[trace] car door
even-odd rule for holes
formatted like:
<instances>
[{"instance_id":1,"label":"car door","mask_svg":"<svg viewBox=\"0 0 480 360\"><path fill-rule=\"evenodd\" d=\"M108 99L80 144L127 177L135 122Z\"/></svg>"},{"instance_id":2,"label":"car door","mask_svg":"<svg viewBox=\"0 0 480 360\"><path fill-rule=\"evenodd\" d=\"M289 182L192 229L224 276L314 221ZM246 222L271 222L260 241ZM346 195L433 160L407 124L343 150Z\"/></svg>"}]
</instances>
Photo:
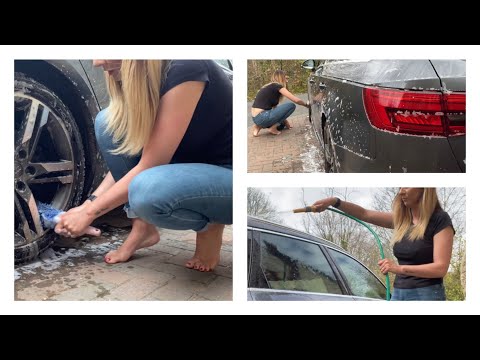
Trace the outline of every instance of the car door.
<instances>
[{"instance_id":1,"label":"car door","mask_svg":"<svg viewBox=\"0 0 480 360\"><path fill-rule=\"evenodd\" d=\"M319 66L309 77L308 82L308 86L309 100L311 104L310 113L310 119L323 147L323 138L322 115L322 101L323 99L325 86L321 80L321 75L323 70L323 66Z\"/></svg>"},{"instance_id":2,"label":"car door","mask_svg":"<svg viewBox=\"0 0 480 360\"><path fill-rule=\"evenodd\" d=\"M257 287L276 290L323 294L347 295L346 289L339 279L328 259L319 245L313 242L305 241L284 235L267 232L259 232L257 239L259 256L258 258L259 270L264 278L264 282L267 286L262 286L257 282Z\"/></svg>"},{"instance_id":3,"label":"car door","mask_svg":"<svg viewBox=\"0 0 480 360\"><path fill-rule=\"evenodd\" d=\"M354 296L356 300L386 299L386 289L384 284L367 268L362 264L347 254L329 248L328 252L334 261L343 278L349 289L349 292Z\"/></svg>"}]
</instances>

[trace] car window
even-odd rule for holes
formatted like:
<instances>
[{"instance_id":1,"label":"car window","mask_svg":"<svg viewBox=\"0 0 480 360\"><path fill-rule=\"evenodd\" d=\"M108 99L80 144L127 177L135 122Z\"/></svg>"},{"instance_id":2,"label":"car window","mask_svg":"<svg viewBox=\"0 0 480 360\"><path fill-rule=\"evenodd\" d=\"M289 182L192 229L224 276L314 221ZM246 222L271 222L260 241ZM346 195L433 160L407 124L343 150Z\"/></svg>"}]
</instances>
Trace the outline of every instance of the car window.
<instances>
[{"instance_id":1,"label":"car window","mask_svg":"<svg viewBox=\"0 0 480 360\"><path fill-rule=\"evenodd\" d=\"M225 59L217 59L214 61L221 65L227 68L228 69L233 70L231 64L231 62L229 60Z\"/></svg>"},{"instance_id":2,"label":"car window","mask_svg":"<svg viewBox=\"0 0 480 360\"><path fill-rule=\"evenodd\" d=\"M271 289L286 290L338 294L342 294L342 291L330 266L319 246L314 244L273 234L261 233L260 237L261 243L261 267Z\"/></svg>"},{"instance_id":3,"label":"car window","mask_svg":"<svg viewBox=\"0 0 480 360\"><path fill-rule=\"evenodd\" d=\"M386 288L367 268L352 258L344 254L334 250L329 249L329 251L338 266L344 275L353 295L356 296L371 298L385 299L386 295Z\"/></svg>"}]
</instances>

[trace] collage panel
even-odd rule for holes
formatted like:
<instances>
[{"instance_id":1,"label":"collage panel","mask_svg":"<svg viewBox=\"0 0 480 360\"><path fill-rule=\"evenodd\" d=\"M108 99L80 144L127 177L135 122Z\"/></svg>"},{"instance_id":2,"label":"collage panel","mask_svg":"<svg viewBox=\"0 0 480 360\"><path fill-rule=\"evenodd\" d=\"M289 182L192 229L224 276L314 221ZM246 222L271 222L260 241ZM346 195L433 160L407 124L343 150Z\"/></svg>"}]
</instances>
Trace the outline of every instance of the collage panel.
<instances>
[{"instance_id":1,"label":"collage panel","mask_svg":"<svg viewBox=\"0 0 480 360\"><path fill-rule=\"evenodd\" d=\"M463 301L466 297L466 188L362 188L358 187L344 188L268 188L250 187L248 191L248 227L247 231L248 251L247 261L248 273L248 301L452 301Z\"/></svg>"},{"instance_id":2,"label":"collage panel","mask_svg":"<svg viewBox=\"0 0 480 360\"><path fill-rule=\"evenodd\" d=\"M322 60L248 60L248 173L466 173L466 60L394 60Z\"/></svg>"},{"instance_id":3,"label":"collage panel","mask_svg":"<svg viewBox=\"0 0 480 360\"><path fill-rule=\"evenodd\" d=\"M15 143L14 155L15 169L14 187L15 201L14 247L15 261L15 300L20 301L191 300L232 300L233 182L232 136L233 68L231 60L15 60L14 119Z\"/></svg>"}]
</instances>

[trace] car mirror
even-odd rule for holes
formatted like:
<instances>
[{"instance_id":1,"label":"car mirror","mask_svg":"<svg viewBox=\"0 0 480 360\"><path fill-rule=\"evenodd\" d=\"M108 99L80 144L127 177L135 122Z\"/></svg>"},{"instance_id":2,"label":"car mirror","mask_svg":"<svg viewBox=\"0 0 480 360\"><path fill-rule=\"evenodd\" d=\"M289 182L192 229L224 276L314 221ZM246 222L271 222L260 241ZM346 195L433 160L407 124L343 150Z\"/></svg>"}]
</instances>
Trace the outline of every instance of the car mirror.
<instances>
[{"instance_id":1,"label":"car mirror","mask_svg":"<svg viewBox=\"0 0 480 360\"><path fill-rule=\"evenodd\" d=\"M302 67L305 69L313 71L315 68L316 67L315 60L307 60L303 62Z\"/></svg>"}]
</instances>

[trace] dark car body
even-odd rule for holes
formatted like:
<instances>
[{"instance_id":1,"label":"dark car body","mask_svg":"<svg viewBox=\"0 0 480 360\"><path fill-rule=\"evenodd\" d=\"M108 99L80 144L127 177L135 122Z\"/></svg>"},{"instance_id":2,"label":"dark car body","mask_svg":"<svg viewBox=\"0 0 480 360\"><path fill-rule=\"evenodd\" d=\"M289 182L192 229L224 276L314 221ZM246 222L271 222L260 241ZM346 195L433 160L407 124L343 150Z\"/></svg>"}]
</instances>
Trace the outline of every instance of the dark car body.
<instances>
[{"instance_id":1,"label":"dark car body","mask_svg":"<svg viewBox=\"0 0 480 360\"><path fill-rule=\"evenodd\" d=\"M335 244L300 231L264 220L253 217L248 217L248 301L317 301L321 300L336 301L383 300L386 296L386 289L383 283L366 267Z\"/></svg>"},{"instance_id":2,"label":"dark car body","mask_svg":"<svg viewBox=\"0 0 480 360\"><path fill-rule=\"evenodd\" d=\"M15 177L14 181L15 199L15 263L21 263L35 258L51 244L54 238L53 231L43 229L36 203L40 202L50 204L56 208L66 210L81 203L102 180L108 171L96 143L94 128L94 119L99 111L108 106L109 100L103 69L93 67L93 60L15 60ZM217 60L219 64L230 79L233 79L232 63L228 60Z\"/></svg>"},{"instance_id":3,"label":"dark car body","mask_svg":"<svg viewBox=\"0 0 480 360\"><path fill-rule=\"evenodd\" d=\"M326 61L319 64L311 60L304 62L304 67L313 71L308 81L308 94L311 105L310 119L323 149L326 172L465 172L466 131L465 122L466 67L465 60L380 60L358 61Z\"/></svg>"}]
</instances>

